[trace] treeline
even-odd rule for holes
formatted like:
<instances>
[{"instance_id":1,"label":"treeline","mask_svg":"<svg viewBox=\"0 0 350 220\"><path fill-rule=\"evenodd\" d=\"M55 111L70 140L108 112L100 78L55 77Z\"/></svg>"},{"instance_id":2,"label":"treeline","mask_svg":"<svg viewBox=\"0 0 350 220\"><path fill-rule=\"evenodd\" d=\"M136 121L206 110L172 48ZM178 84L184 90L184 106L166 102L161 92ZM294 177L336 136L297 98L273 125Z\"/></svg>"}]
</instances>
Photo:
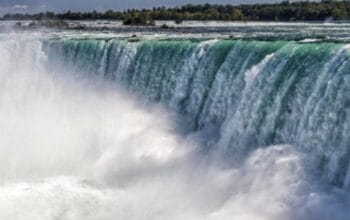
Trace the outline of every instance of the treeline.
<instances>
[{"instance_id":1,"label":"treeline","mask_svg":"<svg viewBox=\"0 0 350 220\"><path fill-rule=\"evenodd\" d=\"M174 20L178 23L184 20L214 20L237 21L317 21L329 19L338 20L350 20L350 0L334 1L336 0L324 0L320 2L311 2L307 1L293 2L285 1L273 4L246 4L237 6L231 5L205 4L188 4L181 7L169 8L163 7L159 7L151 9L143 9L141 10L133 9L122 11L116 11L110 10L103 12L91 11L93 12L75 12L69 11L61 13L46 12L35 14L5 14L2 19L7 20L40 20L49 19L72 20L96 20L100 19L113 20L123 20L126 25L140 24L145 25L152 25L155 20Z\"/></svg>"}]
</instances>

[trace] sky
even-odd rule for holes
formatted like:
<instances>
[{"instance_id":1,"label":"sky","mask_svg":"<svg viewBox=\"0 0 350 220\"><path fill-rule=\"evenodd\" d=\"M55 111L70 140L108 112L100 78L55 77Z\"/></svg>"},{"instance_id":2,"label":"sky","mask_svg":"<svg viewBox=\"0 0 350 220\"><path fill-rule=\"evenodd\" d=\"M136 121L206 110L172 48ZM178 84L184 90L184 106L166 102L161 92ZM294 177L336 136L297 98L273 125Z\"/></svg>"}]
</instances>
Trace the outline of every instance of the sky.
<instances>
[{"instance_id":1,"label":"sky","mask_svg":"<svg viewBox=\"0 0 350 220\"><path fill-rule=\"evenodd\" d=\"M105 10L110 9L117 10L121 10L129 8L148 8L156 6L177 6L190 3L199 3L236 4L240 4L270 2L275 2L279 0L0 0L0 14L9 13L17 13L45 11L49 10L52 11L65 11L69 10L78 11Z\"/></svg>"}]
</instances>

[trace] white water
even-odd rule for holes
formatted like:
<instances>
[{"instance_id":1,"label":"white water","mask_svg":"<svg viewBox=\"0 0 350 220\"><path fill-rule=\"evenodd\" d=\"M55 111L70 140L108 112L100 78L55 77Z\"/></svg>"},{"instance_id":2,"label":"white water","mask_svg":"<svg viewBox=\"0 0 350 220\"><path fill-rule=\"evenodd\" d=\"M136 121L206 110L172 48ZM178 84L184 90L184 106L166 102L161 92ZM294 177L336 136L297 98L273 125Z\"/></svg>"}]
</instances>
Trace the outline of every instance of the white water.
<instances>
[{"instance_id":1,"label":"white water","mask_svg":"<svg viewBox=\"0 0 350 220\"><path fill-rule=\"evenodd\" d=\"M346 220L350 214L346 193L323 185L321 180L315 179L308 165L308 158L290 146L271 146L256 150L249 156L234 167L227 167L226 161L219 155L200 151L200 134L179 135L177 131L180 126L176 116L170 114L160 106L150 106L118 89L104 83L74 78L69 72L65 73L46 68L46 56L42 51L40 39L1 39L0 47L0 219L70 220L89 219L95 220L106 219L211 219L267 220L294 219L327 219Z\"/></svg>"}]
</instances>

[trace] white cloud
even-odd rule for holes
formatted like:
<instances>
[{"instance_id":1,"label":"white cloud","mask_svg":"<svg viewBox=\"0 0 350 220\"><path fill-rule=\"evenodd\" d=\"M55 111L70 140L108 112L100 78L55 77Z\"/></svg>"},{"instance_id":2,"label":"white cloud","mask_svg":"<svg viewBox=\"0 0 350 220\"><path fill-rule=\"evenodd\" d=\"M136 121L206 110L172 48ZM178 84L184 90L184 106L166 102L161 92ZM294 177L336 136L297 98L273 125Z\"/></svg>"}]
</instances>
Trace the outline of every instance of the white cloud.
<instances>
[{"instance_id":1,"label":"white cloud","mask_svg":"<svg viewBox=\"0 0 350 220\"><path fill-rule=\"evenodd\" d=\"M29 8L29 6L27 5L16 5L12 6L12 9L17 10L25 10Z\"/></svg>"}]
</instances>

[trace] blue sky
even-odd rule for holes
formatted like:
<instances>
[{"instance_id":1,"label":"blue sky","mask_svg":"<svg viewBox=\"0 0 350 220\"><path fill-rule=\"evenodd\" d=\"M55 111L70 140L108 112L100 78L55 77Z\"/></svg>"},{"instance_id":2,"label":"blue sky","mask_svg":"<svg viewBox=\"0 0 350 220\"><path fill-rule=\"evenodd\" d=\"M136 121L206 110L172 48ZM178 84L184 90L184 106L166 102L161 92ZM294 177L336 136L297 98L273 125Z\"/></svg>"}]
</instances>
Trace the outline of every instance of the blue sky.
<instances>
[{"instance_id":1,"label":"blue sky","mask_svg":"<svg viewBox=\"0 0 350 220\"><path fill-rule=\"evenodd\" d=\"M8 12L33 12L50 10L55 11L74 10L78 11L97 10L104 10L109 9L120 10L128 8L147 8L155 6L174 6L181 5L189 3L212 3L225 4L229 3L231 4L252 3L271 2L275 2L279 0L191 0L193 1L187 0L0 0L0 14Z\"/></svg>"}]
</instances>

